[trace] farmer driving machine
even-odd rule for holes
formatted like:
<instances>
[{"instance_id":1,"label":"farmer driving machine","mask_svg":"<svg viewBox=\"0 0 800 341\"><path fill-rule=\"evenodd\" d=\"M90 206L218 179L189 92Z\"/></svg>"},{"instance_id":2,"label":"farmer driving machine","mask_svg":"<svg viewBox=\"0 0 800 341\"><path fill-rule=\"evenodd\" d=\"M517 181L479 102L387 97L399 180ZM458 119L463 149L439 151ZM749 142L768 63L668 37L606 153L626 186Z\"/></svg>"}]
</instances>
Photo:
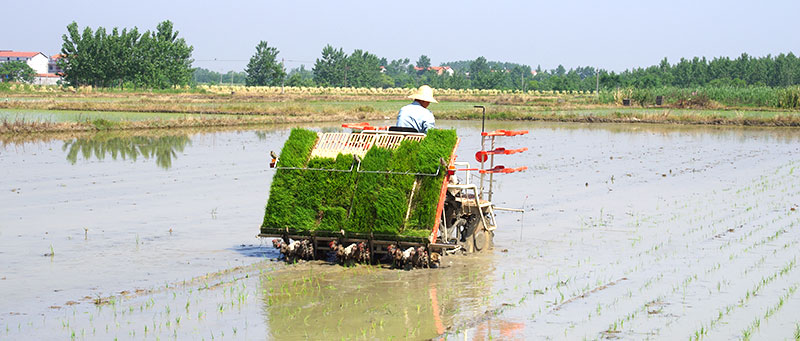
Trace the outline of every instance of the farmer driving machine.
<instances>
[{"instance_id":1,"label":"farmer driving machine","mask_svg":"<svg viewBox=\"0 0 800 341\"><path fill-rule=\"evenodd\" d=\"M495 216L495 210L522 211L515 209L497 207L492 203L494 176L522 171L528 167L510 168L495 164L495 156L516 154L528 150L496 147L496 138L527 134L527 131L498 130L487 132L481 129L481 150L474 154L479 167L456 161L456 153L460 140L453 130L434 129L425 134L412 132L396 127L374 127L367 123L343 124L350 132L315 132L298 128L293 129L279 156L273 152L270 166L276 169L259 237L273 238L273 245L280 250L286 260L335 258L341 264L386 262L396 267L437 267L442 255L461 251L469 253L492 249L494 233L498 226ZM472 182L473 175L479 180L476 184Z\"/></svg>"}]
</instances>

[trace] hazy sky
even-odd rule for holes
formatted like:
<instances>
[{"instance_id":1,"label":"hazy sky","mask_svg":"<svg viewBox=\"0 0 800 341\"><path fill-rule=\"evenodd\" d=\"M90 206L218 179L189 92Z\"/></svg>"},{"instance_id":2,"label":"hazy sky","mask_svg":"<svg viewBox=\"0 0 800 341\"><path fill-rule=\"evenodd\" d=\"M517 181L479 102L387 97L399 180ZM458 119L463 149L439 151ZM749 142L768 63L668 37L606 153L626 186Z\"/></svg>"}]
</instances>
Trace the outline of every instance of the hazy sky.
<instances>
[{"instance_id":1,"label":"hazy sky","mask_svg":"<svg viewBox=\"0 0 800 341\"><path fill-rule=\"evenodd\" d=\"M434 64L483 56L490 60L517 62L550 69L562 63L566 68L589 65L619 71L632 67L652 65L667 56L672 64L681 57L706 56L737 56L744 52L754 56L792 52L800 54L800 0L724 1L587 1L389 1L206 1L139 0L135 1L45 1L7 1L1 6L0 49L42 52L50 56L60 51L61 37L70 22L76 21L80 27L138 27L140 31L151 30L162 20L171 19L183 38L194 47L194 65L218 71L242 70L254 52L258 41L265 40L279 49L289 69L305 63L309 68L327 43L344 49L347 53L359 48L389 59L408 58L415 62L421 53L429 56Z\"/></svg>"}]
</instances>

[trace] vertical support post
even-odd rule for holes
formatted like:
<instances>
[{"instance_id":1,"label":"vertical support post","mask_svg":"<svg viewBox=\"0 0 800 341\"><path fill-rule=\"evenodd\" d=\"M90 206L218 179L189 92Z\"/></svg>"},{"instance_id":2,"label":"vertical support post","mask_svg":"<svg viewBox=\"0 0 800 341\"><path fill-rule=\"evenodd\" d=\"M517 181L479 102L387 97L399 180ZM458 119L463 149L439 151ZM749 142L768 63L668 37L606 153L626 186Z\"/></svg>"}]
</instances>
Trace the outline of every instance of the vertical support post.
<instances>
[{"instance_id":1,"label":"vertical support post","mask_svg":"<svg viewBox=\"0 0 800 341\"><path fill-rule=\"evenodd\" d=\"M478 199L483 199L484 186L484 182L485 174L482 172L480 172L480 186L478 194ZM485 151L485 136L481 136L481 151ZM481 170L485 169L485 163L483 159L481 159L481 163L480 161L481 166L480 168Z\"/></svg>"},{"instance_id":2,"label":"vertical support post","mask_svg":"<svg viewBox=\"0 0 800 341\"><path fill-rule=\"evenodd\" d=\"M429 238L430 243L435 243L439 233L439 227L443 217L444 213L444 205L446 197L446 194L449 182L450 176L449 172L445 172L439 197L434 224L431 234ZM456 156L456 151L460 142L460 138L457 138L456 143L453 148L450 159L448 163L448 167L454 164Z\"/></svg>"},{"instance_id":3,"label":"vertical support post","mask_svg":"<svg viewBox=\"0 0 800 341\"><path fill-rule=\"evenodd\" d=\"M485 136L482 135L485 131L485 106L477 105L473 107L482 109L482 114L481 137L481 151L485 151ZM483 198L484 186L484 174L480 172L480 189L478 194L478 198L481 199ZM481 159L481 169L485 169L485 162Z\"/></svg>"},{"instance_id":4,"label":"vertical support post","mask_svg":"<svg viewBox=\"0 0 800 341\"><path fill-rule=\"evenodd\" d=\"M489 186L488 197L488 201L492 202L493 188L493 174L495 173L490 173L489 176ZM494 154L490 154L490 169L494 168ZM495 149L495 136L491 136L491 147L490 151Z\"/></svg>"}]
</instances>

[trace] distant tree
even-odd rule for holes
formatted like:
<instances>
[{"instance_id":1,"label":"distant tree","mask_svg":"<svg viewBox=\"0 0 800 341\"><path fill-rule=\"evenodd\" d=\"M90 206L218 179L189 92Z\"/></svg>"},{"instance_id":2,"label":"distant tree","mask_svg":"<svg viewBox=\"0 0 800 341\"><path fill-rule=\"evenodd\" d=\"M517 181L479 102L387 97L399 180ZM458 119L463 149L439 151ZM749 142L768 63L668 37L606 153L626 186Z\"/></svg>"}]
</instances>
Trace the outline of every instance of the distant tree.
<instances>
[{"instance_id":1,"label":"distant tree","mask_svg":"<svg viewBox=\"0 0 800 341\"><path fill-rule=\"evenodd\" d=\"M487 73L491 71L488 65L486 58L481 56L477 58L472 62L470 63L469 68L470 75L471 77L481 73Z\"/></svg>"},{"instance_id":2,"label":"distant tree","mask_svg":"<svg viewBox=\"0 0 800 341\"><path fill-rule=\"evenodd\" d=\"M0 63L0 81L7 82L32 82L36 74L34 70L26 63L21 61L9 61L7 62Z\"/></svg>"},{"instance_id":3,"label":"distant tree","mask_svg":"<svg viewBox=\"0 0 800 341\"><path fill-rule=\"evenodd\" d=\"M194 48L187 45L183 38L178 38L179 31L174 31L173 23L169 19L158 24L155 34L155 51L151 51L151 57L156 61L155 65L161 68L160 74L166 79L160 79L156 85L162 88L180 84L188 84L191 80L192 75L191 66L192 61L191 54Z\"/></svg>"},{"instance_id":4,"label":"distant tree","mask_svg":"<svg viewBox=\"0 0 800 341\"><path fill-rule=\"evenodd\" d=\"M346 69L347 65L347 56L341 48L337 49L334 48L330 45L326 45L322 51L322 57L316 60L315 64L312 70L314 75L314 82L321 86L344 86L345 82Z\"/></svg>"},{"instance_id":5,"label":"distant tree","mask_svg":"<svg viewBox=\"0 0 800 341\"><path fill-rule=\"evenodd\" d=\"M63 42L61 52L63 56L58 63L63 71L65 83L73 86L90 85L103 87L122 86L127 83L137 86L161 88L188 84L192 81L191 54L194 48L187 44L183 38L178 38L178 32L174 30L173 23L167 20L159 23L155 32L146 31L143 35L139 33L137 28L119 30L115 28L109 33L101 26L95 31L87 27L80 33L77 23L73 22L67 26L67 34L62 35Z\"/></svg>"},{"instance_id":6,"label":"distant tree","mask_svg":"<svg viewBox=\"0 0 800 341\"><path fill-rule=\"evenodd\" d=\"M522 90L523 88L527 89L527 83L531 78L531 70L530 66L524 65L517 65L512 68L508 74L507 80L508 82L506 86L507 88L518 89Z\"/></svg>"},{"instance_id":7,"label":"distant tree","mask_svg":"<svg viewBox=\"0 0 800 341\"><path fill-rule=\"evenodd\" d=\"M386 65L385 64L387 74L392 77L396 77L407 73L409 65L410 59L406 58L402 59L393 60Z\"/></svg>"},{"instance_id":8,"label":"distant tree","mask_svg":"<svg viewBox=\"0 0 800 341\"><path fill-rule=\"evenodd\" d=\"M418 59L416 63L416 66L420 68L427 68L431 66L430 59L430 58L425 55L421 55Z\"/></svg>"},{"instance_id":9,"label":"distant tree","mask_svg":"<svg viewBox=\"0 0 800 341\"><path fill-rule=\"evenodd\" d=\"M496 89L501 87L504 81L505 75L504 70L492 70L487 62L486 58L481 56L471 63L470 66L469 76L473 87L480 89Z\"/></svg>"},{"instance_id":10,"label":"distant tree","mask_svg":"<svg viewBox=\"0 0 800 341\"><path fill-rule=\"evenodd\" d=\"M289 73L286 85L290 86L303 87L310 87L315 86L313 78L313 73L309 70L305 69L305 65L302 65L298 68L292 69Z\"/></svg>"},{"instance_id":11,"label":"distant tree","mask_svg":"<svg viewBox=\"0 0 800 341\"><path fill-rule=\"evenodd\" d=\"M269 85L271 86L280 85L286 75L282 64L277 61L277 56L279 52L276 47L269 47L267 41L261 41L257 44L255 53L251 58L245 70L246 76L245 84L248 86L264 86Z\"/></svg>"},{"instance_id":12,"label":"distant tree","mask_svg":"<svg viewBox=\"0 0 800 341\"><path fill-rule=\"evenodd\" d=\"M245 84L246 73L242 72L230 71L224 74L203 68L193 68L193 83L198 84L216 84L220 83L239 84Z\"/></svg>"},{"instance_id":13,"label":"distant tree","mask_svg":"<svg viewBox=\"0 0 800 341\"><path fill-rule=\"evenodd\" d=\"M357 49L347 57L347 69L348 73L347 80L348 78L347 86L358 87L376 87L380 86L381 82L380 61L378 57L368 52Z\"/></svg>"},{"instance_id":14,"label":"distant tree","mask_svg":"<svg viewBox=\"0 0 800 341\"><path fill-rule=\"evenodd\" d=\"M405 87L409 83L414 83L413 77L409 73L409 69L413 70L413 66L410 65L410 60L407 58L390 61L386 66L385 76L389 77L392 82L386 82L392 84L387 86L401 87Z\"/></svg>"},{"instance_id":15,"label":"distant tree","mask_svg":"<svg viewBox=\"0 0 800 341\"><path fill-rule=\"evenodd\" d=\"M452 77L447 77L446 82L446 88L457 89L467 89L471 87L470 81L464 72L455 71Z\"/></svg>"}]
</instances>

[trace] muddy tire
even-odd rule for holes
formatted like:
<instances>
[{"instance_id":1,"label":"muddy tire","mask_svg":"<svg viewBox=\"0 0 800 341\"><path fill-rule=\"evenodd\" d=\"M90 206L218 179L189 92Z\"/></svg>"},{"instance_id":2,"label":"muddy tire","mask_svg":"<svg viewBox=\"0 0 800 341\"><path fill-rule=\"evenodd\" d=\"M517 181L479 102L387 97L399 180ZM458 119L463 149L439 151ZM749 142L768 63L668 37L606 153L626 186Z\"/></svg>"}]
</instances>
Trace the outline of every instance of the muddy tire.
<instances>
[{"instance_id":1,"label":"muddy tire","mask_svg":"<svg viewBox=\"0 0 800 341\"><path fill-rule=\"evenodd\" d=\"M484 250L486 247L486 242L487 238L485 229L480 228L482 229L479 229L473 233L473 243L475 251L478 252Z\"/></svg>"},{"instance_id":2,"label":"muddy tire","mask_svg":"<svg viewBox=\"0 0 800 341\"><path fill-rule=\"evenodd\" d=\"M493 242L494 233L492 231L488 231L484 229L481 229L474 234L474 247L477 252L482 252L492 250L494 245Z\"/></svg>"},{"instance_id":3,"label":"muddy tire","mask_svg":"<svg viewBox=\"0 0 800 341\"><path fill-rule=\"evenodd\" d=\"M481 221L476 221L473 226L471 226L465 231L465 235L462 242L458 242L467 253L480 252L493 249L493 239L494 233L490 231L485 230Z\"/></svg>"}]
</instances>

